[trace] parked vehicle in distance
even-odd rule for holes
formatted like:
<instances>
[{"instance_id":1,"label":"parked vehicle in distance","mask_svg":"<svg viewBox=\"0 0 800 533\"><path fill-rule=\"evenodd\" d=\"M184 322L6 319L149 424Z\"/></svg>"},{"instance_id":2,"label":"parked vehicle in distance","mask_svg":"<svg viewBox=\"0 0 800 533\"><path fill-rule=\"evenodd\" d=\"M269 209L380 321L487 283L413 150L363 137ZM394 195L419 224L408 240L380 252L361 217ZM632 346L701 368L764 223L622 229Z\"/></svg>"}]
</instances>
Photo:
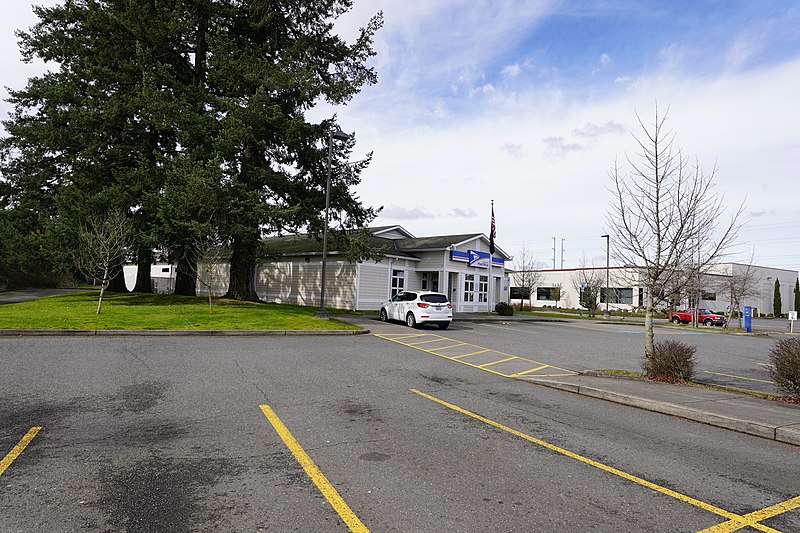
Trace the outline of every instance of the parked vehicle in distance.
<instances>
[{"instance_id":1,"label":"parked vehicle in distance","mask_svg":"<svg viewBox=\"0 0 800 533\"><path fill-rule=\"evenodd\" d=\"M696 311L698 323L707 326L723 326L727 319L722 315L713 312L707 309L700 309L690 308L683 311L667 312L667 319L676 324L687 324L692 322L692 316Z\"/></svg>"},{"instance_id":2,"label":"parked vehicle in distance","mask_svg":"<svg viewBox=\"0 0 800 533\"><path fill-rule=\"evenodd\" d=\"M382 303L379 317L381 321L395 320L404 322L411 328L421 324L435 324L443 330L448 328L452 320L452 306L446 294L428 291L410 291L400 292L389 301Z\"/></svg>"}]
</instances>

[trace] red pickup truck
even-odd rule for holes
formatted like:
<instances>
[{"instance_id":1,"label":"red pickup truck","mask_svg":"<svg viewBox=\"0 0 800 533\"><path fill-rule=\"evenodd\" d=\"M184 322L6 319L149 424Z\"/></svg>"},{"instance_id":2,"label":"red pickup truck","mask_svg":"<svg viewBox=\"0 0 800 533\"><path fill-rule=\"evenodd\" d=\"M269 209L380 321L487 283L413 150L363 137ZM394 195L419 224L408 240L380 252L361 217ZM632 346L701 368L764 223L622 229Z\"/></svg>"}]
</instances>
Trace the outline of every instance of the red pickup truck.
<instances>
[{"instance_id":1,"label":"red pickup truck","mask_svg":"<svg viewBox=\"0 0 800 533\"><path fill-rule=\"evenodd\" d=\"M724 316L713 312L707 309L696 309L690 308L684 311L668 312L667 315L668 320L669 320L676 324L687 324L691 322L693 313L697 311L698 323L707 326L723 326L726 320Z\"/></svg>"}]
</instances>

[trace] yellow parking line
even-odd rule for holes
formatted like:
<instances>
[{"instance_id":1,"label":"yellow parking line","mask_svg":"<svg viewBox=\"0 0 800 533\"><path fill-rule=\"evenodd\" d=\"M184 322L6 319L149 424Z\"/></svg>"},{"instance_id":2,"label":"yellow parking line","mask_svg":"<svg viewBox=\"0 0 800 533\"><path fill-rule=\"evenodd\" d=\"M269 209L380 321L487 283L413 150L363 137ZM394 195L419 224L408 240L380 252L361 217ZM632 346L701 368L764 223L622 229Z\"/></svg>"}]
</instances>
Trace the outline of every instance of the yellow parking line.
<instances>
[{"instance_id":1,"label":"yellow parking line","mask_svg":"<svg viewBox=\"0 0 800 533\"><path fill-rule=\"evenodd\" d=\"M466 357L468 357L491 351L488 349L481 349L483 350L476 351L471 353L463 354L457 356L449 357L451 359L457 360Z\"/></svg>"},{"instance_id":2,"label":"yellow parking line","mask_svg":"<svg viewBox=\"0 0 800 533\"><path fill-rule=\"evenodd\" d=\"M443 347L439 347L435 349L438 351L439 351L453 348L463 346L468 344L463 342L461 343L459 343Z\"/></svg>"},{"instance_id":3,"label":"yellow parking line","mask_svg":"<svg viewBox=\"0 0 800 533\"><path fill-rule=\"evenodd\" d=\"M304 450L279 418L268 405L261 405L260 408L278 434L311 479L342 519L351 531L368 533L369 531L345 502Z\"/></svg>"},{"instance_id":4,"label":"yellow parking line","mask_svg":"<svg viewBox=\"0 0 800 533\"><path fill-rule=\"evenodd\" d=\"M479 368L483 368L494 365L509 361L511 360L518 359L516 356L512 356L501 360L483 364L482 365L478 365Z\"/></svg>"},{"instance_id":5,"label":"yellow parking line","mask_svg":"<svg viewBox=\"0 0 800 533\"><path fill-rule=\"evenodd\" d=\"M739 519L732 519L728 521L703 530L698 533L727 533L748 527L758 528L759 522L787 512L796 508L800 507L800 496L793 498L758 511L746 514Z\"/></svg>"},{"instance_id":6,"label":"yellow parking line","mask_svg":"<svg viewBox=\"0 0 800 533\"><path fill-rule=\"evenodd\" d=\"M415 389L409 389L414 393L450 409L468 416L545 448L617 476L650 489L726 518L730 521L741 523L759 530L772 533L781 533L774 529L757 522L756 517L749 519L744 516L739 515L651 482L602 463L593 460L531 436L455 405ZM793 508L795 498L781 504L785 510L777 511L776 514L790 510L788 507ZM764 512L762 520L775 515L765 516L774 511Z\"/></svg>"},{"instance_id":7,"label":"yellow parking line","mask_svg":"<svg viewBox=\"0 0 800 533\"><path fill-rule=\"evenodd\" d=\"M522 376L531 373L544 369L549 367L549 365L543 365L532 369L517 373L513 374L512 377Z\"/></svg>"},{"instance_id":8,"label":"yellow parking line","mask_svg":"<svg viewBox=\"0 0 800 533\"><path fill-rule=\"evenodd\" d=\"M704 373L708 374L717 375L739 379L763 383L774 384L773 381L750 378L742 376L716 372L704 371Z\"/></svg>"},{"instance_id":9,"label":"yellow parking line","mask_svg":"<svg viewBox=\"0 0 800 533\"><path fill-rule=\"evenodd\" d=\"M36 426L30 428L18 443L5 456L0 462L0 474L1 476L12 463L25 449L42 428L41 426Z\"/></svg>"},{"instance_id":10,"label":"yellow parking line","mask_svg":"<svg viewBox=\"0 0 800 533\"><path fill-rule=\"evenodd\" d=\"M411 346L415 346L428 343L436 342L440 342L444 340L449 340L449 339L441 337L435 339L418 342L412 343L407 343L407 345Z\"/></svg>"}]
</instances>

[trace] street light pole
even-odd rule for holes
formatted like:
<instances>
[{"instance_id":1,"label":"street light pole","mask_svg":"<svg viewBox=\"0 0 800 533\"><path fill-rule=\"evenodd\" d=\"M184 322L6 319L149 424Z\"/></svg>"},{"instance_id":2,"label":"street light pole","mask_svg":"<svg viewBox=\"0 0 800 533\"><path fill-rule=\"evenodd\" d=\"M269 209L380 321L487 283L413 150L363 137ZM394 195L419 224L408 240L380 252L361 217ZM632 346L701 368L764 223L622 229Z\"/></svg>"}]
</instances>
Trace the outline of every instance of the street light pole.
<instances>
[{"instance_id":1,"label":"street light pole","mask_svg":"<svg viewBox=\"0 0 800 533\"><path fill-rule=\"evenodd\" d=\"M330 129L329 133L327 174L325 202L325 222L323 232L323 244L322 261L321 282L320 305L319 310L315 313L317 317L328 318L325 305L326 275L328 244L329 214L332 165L332 145L334 139L341 140L348 140L350 136L337 127L335 131Z\"/></svg>"},{"instance_id":2,"label":"street light pole","mask_svg":"<svg viewBox=\"0 0 800 533\"><path fill-rule=\"evenodd\" d=\"M610 255L610 235L606 234L601 236L601 238L605 238L607 242L606 245L607 251L606 274L605 300L606 306L605 315L604 315L606 319L610 318L609 305L609 293L610 277L609 273Z\"/></svg>"}]
</instances>

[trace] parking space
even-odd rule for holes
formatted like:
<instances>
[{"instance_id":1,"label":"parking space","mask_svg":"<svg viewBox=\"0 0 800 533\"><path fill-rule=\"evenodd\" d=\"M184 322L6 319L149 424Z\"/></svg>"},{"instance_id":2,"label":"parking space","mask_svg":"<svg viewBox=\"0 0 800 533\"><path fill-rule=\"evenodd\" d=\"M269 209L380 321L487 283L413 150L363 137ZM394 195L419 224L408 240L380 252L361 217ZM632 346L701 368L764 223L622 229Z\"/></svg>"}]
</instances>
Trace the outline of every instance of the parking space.
<instances>
[{"instance_id":1,"label":"parking space","mask_svg":"<svg viewBox=\"0 0 800 533\"><path fill-rule=\"evenodd\" d=\"M398 334L376 334L377 337L459 363L509 378L524 376L566 376L578 374L577 372L559 367L546 363L466 342L462 342L450 337L428 333L420 333Z\"/></svg>"}]
</instances>

